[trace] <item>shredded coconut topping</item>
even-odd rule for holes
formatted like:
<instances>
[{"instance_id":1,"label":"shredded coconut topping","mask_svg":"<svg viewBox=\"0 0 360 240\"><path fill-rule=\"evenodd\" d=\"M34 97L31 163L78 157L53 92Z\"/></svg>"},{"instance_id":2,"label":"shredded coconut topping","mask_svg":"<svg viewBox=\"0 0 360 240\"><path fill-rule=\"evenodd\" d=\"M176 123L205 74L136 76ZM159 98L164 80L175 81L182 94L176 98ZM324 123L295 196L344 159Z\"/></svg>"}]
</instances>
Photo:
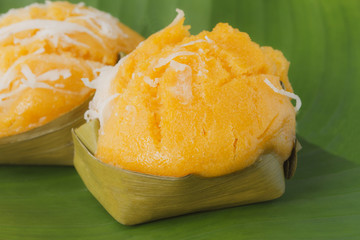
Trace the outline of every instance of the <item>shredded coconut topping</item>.
<instances>
[{"instance_id":1,"label":"shredded coconut topping","mask_svg":"<svg viewBox=\"0 0 360 240\"><path fill-rule=\"evenodd\" d=\"M153 87L157 87L158 84L160 79L158 78L157 78L154 80L148 77L149 76L144 76L144 82L146 82L149 86Z\"/></svg>"},{"instance_id":2,"label":"shredded coconut topping","mask_svg":"<svg viewBox=\"0 0 360 240\"><path fill-rule=\"evenodd\" d=\"M61 76L63 79L67 79L68 78L72 75L69 69L55 69L44 73L37 77L37 80L40 81L47 81L45 80L51 81L55 81L60 79Z\"/></svg>"},{"instance_id":3,"label":"shredded coconut topping","mask_svg":"<svg viewBox=\"0 0 360 240\"><path fill-rule=\"evenodd\" d=\"M45 19L31 19L14 23L0 28L0 41L12 39L14 44L26 45L38 40L42 40L46 39L56 47L74 45L89 48L87 44L74 39L70 34L77 33L85 33L87 37L95 40L105 47L104 37L115 39L119 37L125 38L129 37L122 29L117 19L106 13L90 7L84 7L85 3L78 3L69 15L65 20L61 21ZM0 72L0 104L11 99L9 98L27 88L43 88L68 94L83 94L65 90L65 84L56 82L61 78L66 79L72 76L70 69L52 69L37 76L26 62L35 55L40 55L46 51L42 48L37 51L21 57L16 60L4 73ZM0 15L0 21L12 14L18 15L23 14L28 15L32 7L43 9L50 7L53 3L47 0L42 4L35 3L20 9L13 9L4 14ZM97 69L102 64L95 62L85 61L93 70L93 75L98 77L99 73L108 69ZM96 88L100 85L99 80L90 82L90 79L83 79L85 85L92 88ZM95 115L104 112L104 105L115 97L111 96L106 100L104 99L105 104L96 104L100 111L95 111ZM24 38L15 36L14 34L30 30L35 30L33 34ZM48 56L44 56L44 60L48 60ZM99 98L99 94L97 94L97 99ZM94 114L88 114L89 117Z\"/></svg>"},{"instance_id":4,"label":"shredded coconut topping","mask_svg":"<svg viewBox=\"0 0 360 240\"><path fill-rule=\"evenodd\" d=\"M172 54L165 58L160 58L156 66L155 67L155 68L159 68L166 65L167 64L172 60L180 56L184 56L195 55L195 53L194 52L186 51L179 51L181 52L176 52Z\"/></svg>"},{"instance_id":5,"label":"shredded coconut topping","mask_svg":"<svg viewBox=\"0 0 360 240\"><path fill-rule=\"evenodd\" d=\"M82 19L92 26L92 27L96 29L102 34L107 37L114 39L120 36L121 36L127 39L128 35L124 33L120 27L118 26L118 22L116 18L113 17L109 14L98 10L94 8L88 8L90 9L82 8L83 6L78 5L73 11L73 13L81 15L79 16L72 17L72 19Z\"/></svg>"},{"instance_id":6,"label":"shredded coconut topping","mask_svg":"<svg viewBox=\"0 0 360 240\"><path fill-rule=\"evenodd\" d=\"M65 35L74 32L82 32L86 33L103 45L105 44L100 37L88 28L87 28L72 21L77 20L82 20L89 24L89 25L101 35L114 39L121 36L127 39L128 35L124 33L118 23L118 20L109 14L90 7L84 8L85 4L79 2L72 12L75 16L68 17L65 21L61 21L40 19L34 19L15 23L0 29L0 42L18 32L29 30L39 30L34 36L23 39L14 38L14 44L26 44L38 39L47 39L57 47L60 39L63 40L61 44L65 43L89 47L85 44L77 41ZM44 9L53 4L51 1L46 1L45 4L41 4L35 3L21 9L10 9L7 13L0 15L1 20L12 14L17 14L21 11L28 11L34 7Z\"/></svg>"},{"instance_id":7,"label":"shredded coconut topping","mask_svg":"<svg viewBox=\"0 0 360 240\"><path fill-rule=\"evenodd\" d=\"M87 79L82 79L85 85L91 88L96 89L96 92L93 99L89 105L89 110L85 114L85 120L88 121L95 119L99 119L100 124L101 128L100 129L100 133L102 133L102 127L104 122L108 116L109 112L108 105L121 94L116 93L112 93L111 85L116 76L118 72L119 68L127 58L126 56L120 60L114 67L107 67L103 68L99 76L91 82Z\"/></svg>"},{"instance_id":8,"label":"shredded coconut topping","mask_svg":"<svg viewBox=\"0 0 360 240\"><path fill-rule=\"evenodd\" d=\"M183 17L184 19L184 12L180 9L177 8L176 10L177 14L176 18L175 18L171 24L170 23L169 27L174 25L178 23Z\"/></svg>"},{"instance_id":9,"label":"shredded coconut topping","mask_svg":"<svg viewBox=\"0 0 360 240\"><path fill-rule=\"evenodd\" d=\"M191 86L192 80L192 71L191 67L185 64L180 63L173 60L172 59L169 66L177 72L179 72L176 80L178 80L175 86L170 88L171 92L182 100L182 104L189 104L191 101L193 97L192 90L192 84Z\"/></svg>"},{"instance_id":10,"label":"shredded coconut topping","mask_svg":"<svg viewBox=\"0 0 360 240\"><path fill-rule=\"evenodd\" d=\"M28 65L24 64L21 68L21 71L25 78L22 78L21 81L23 85L31 88L42 88L49 89L54 91L61 92L67 94L80 94L77 92L69 91L57 88L50 85L44 82L43 82L33 73ZM54 81L60 78L61 74L60 71L54 73L50 71L39 76L43 78L45 77L43 76L49 76L49 74L52 74L50 81ZM68 71L70 70L66 70L62 73L67 75L67 77L71 77L71 73Z\"/></svg>"},{"instance_id":11,"label":"shredded coconut topping","mask_svg":"<svg viewBox=\"0 0 360 240\"><path fill-rule=\"evenodd\" d=\"M300 109L302 104L301 100L299 96L293 93L289 92L286 91L282 89L278 89L266 78L264 81L273 91L277 93L288 97L297 101L296 102L295 109L297 113Z\"/></svg>"},{"instance_id":12,"label":"shredded coconut topping","mask_svg":"<svg viewBox=\"0 0 360 240\"><path fill-rule=\"evenodd\" d=\"M105 44L102 39L97 35L93 32L87 28L78 24L64 21L49 20L37 19L33 19L12 24L6 27L0 28L0 42L11 36L17 33L28 30L33 30L38 29L39 31L31 38L40 39L48 39L48 38L52 39L53 43L57 44L59 37L66 41L70 39L64 35L75 32L81 32L85 33L89 35L95 39L103 45Z\"/></svg>"},{"instance_id":13,"label":"shredded coconut topping","mask_svg":"<svg viewBox=\"0 0 360 240\"><path fill-rule=\"evenodd\" d=\"M83 94L84 88L81 92L69 91L61 88L65 88L65 84L56 82L61 78L65 80L72 76L70 69L52 69L46 72L44 72L38 75L34 74L32 69L26 63L27 60L31 58L35 58L41 61L48 61L54 63L63 63L64 59L63 57L56 55L41 55L44 49L40 49L35 52L25 56L21 57L10 66L5 73L0 73L0 105L11 100L10 98L15 95L27 88L39 88L48 89L66 94L73 94L71 95ZM94 67L98 65L86 60L86 64L90 66L94 65ZM79 64L79 60L72 58L68 60L74 61L74 64ZM12 89L10 92L10 85Z\"/></svg>"},{"instance_id":14,"label":"shredded coconut topping","mask_svg":"<svg viewBox=\"0 0 360 240\"><path fill-rule=\"evenodd\" d=\"M116 66L102 72L99 77L91 82L87 79L82 79L86 86L96 89L95 95L89 106L89 110L85 114L85 118L87 121L95 119L99 119L100 123L100 135L103 131L102 127L103 127L104 121L108 118L110 111L109 104L121 94L115 93L111 90L112 83L116 76L120 67L132 53L130 54L120 60ZM166 58L162 58L155 64L154 70L170 63L170 67L174 68L176 71L180 71L178 77L179 77L178 82L175 86L171 88L174 95L175 95L182 99L184 104L187 104L192 98L191 82L192 72L191 68L189 66L173 61L174 58L181 56L194 55L195 53L188 51L182 51L172 54ZM152 87L157 87L159 83L160 79L151 79L151 78L135 72L132 76L133 80L136 77L142 77L145 83ZM179 22L184 16L184 12L177 8L177 16L169 26L171 26ZM132 111L132 107L127 106L126 111ZM143 42L138 45L136 49L141 48Z\"/></svg>"},{"instance_id":15,"label":"shredded coconut topping","mask_svg":"<svg viewBox=\"0 0 360 240\"><path fill-rule=\"evenodd\" d=\"M206 41L209 43L214 43L214 41L207 36L205 36Z\"/></svg>"},{"instance_id":16,"label":"shredded coconut topping","mask_svg":"<svg viewBox=\"0 0 360 240\"><path fill-rule=\"evenodd\" d=\"M196 44L197 43L206 42L208 42L202 39L200 39L198 40L191 41L189 42L181 45L178 47L184 47Z\"/></svg>"}]
</instances>

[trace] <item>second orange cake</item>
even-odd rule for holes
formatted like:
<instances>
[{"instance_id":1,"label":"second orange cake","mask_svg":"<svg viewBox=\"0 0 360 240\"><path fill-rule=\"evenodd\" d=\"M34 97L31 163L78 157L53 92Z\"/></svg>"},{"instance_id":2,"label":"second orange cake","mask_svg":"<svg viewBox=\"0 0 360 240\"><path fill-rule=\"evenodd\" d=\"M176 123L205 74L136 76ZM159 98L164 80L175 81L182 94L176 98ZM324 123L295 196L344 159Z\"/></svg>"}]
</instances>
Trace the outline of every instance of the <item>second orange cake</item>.
<instances>
[{"instance_id":1,"label":"second orange cake","mask_svg":"<svg viewBox=\"0 0 360 240\"><path fill-rule=\"evenodd\" d=\"M254 163L260 155L272 152L284 161L290 156L295 140L295 119L296 111L291 102L289 97L299 98L292 93L292 88L287 78L289 64L281 52L268 47L261 47L250 40L249 35L220 22L211 32L204 31L194 37L188 33L189 26L183 26L184 16L181 12L171 25L150 37L125 59L103 79L107 84L98 88L87 117L100 119L101 127L96 155L102 161L128 170L155 175L179 177L192 174L210 177L224 175L247 167Z\"/></svg>"},{"instance_id":2,"label":"second orange cake","mask_svg":"<svg viewBox=\"0 0 360 240\"><path fill-rule=\"evenodd\" d=\"M98 74L97 70L102 67L115 65L118 59L118 52L129 53L142 41L142 37L110 15L82 4L73 4L66 2L52 2L48 1L44 4L33 4L23 8L11 10L0 17L0 138L19 134L46 124L77 107L86 101L93 92L82 83L81 78L94 79Z\"/></svg>"}]
</instances>

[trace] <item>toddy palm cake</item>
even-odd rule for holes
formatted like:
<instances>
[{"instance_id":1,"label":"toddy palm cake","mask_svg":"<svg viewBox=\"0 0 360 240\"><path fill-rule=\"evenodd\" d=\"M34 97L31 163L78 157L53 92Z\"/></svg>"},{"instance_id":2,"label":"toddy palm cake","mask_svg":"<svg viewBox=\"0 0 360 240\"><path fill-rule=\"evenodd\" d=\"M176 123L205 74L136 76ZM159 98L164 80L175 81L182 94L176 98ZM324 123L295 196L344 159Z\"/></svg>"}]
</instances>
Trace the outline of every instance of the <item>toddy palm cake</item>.
<instances>
[{"instance_id":1,"label":"toddy palm cake","mask_svg":"<svg viewBox=\"0 0 360 240\"><path fill-rule=\"evenodd\" d=\"M204 31L194 37L188 31L189 27L183 25L184 17L181 10L172 24L147 39L112 69L102 74L94 83L97 92L85 117L91 122L74 131L74 138L76 143L75 166L89 189L115 219L125 224L135 224L181 214L274 199L282 195L284 191L284 164L285 160L285 175L292 177L296 163L296 113L301 104L299 97L294 94L287 75L289 64L281 52L270 47L262 47L251 41L249 35L220 22L211 32ZM291 105L291 98L296 99L296 106Z\"/></svg>"},{"instance_id":2,"label":"toddy palm cake","mask_svg":"<svg viewBox=\"0 0 360 240\"><path fill-rule=\"evenodd\" d=\"M57 131L80 120L79 116L83 114L84 107L80 107L83 103L86 107L86 101L93 94L93 90L85 86L81 79L85 78L90 81L99 75L99 69L116 64L120 52L128 53L132 51L143 38L108 14L81 4L74 5L67 2L47 2L43 4L33 4L25 8L12 10L0 17L0 147L2 154L0 162L5 163L37 163L37 160L30 157L25 153L21 154L21 150L30 147L28 140ZM71 145L69 134L65 133L69 136L57 137L66 140L64 145ZM44 146L40 147L51 154L51 146L47 147L43 140ZM24 159L14 159L13 149L17 151L16 156ZM46 161L50 164L57 163L43 159L39 163ZM62 147L61 142L56 142L57 148ZM51 122L60 118L64 118L57 123ZM65 161L71 162L70 154ZM32 145L33 150L41 146ZM31 155L35 155L35 153L25 150ZM51 137L46 141L51 144ZM72 117L68 118L69 111ZM65 132L69 132L69 126ZM21 146L15 144L26 144ZM52 125L46 127L48 123Z\"/></svg>"}]
</instances>

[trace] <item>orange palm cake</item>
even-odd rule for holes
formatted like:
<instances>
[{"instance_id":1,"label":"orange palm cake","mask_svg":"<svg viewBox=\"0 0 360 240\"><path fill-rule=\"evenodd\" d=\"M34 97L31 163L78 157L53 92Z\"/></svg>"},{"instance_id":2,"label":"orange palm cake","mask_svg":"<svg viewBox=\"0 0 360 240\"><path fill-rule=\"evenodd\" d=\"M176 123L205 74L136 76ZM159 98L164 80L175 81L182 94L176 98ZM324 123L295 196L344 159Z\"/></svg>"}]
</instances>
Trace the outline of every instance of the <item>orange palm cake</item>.
<instances>
[{"instance_id":1,"label":"orange palm cake","mask_svg":"<svg viewBox=\"0 0 360 240\"><path fill-rule=\"evenodd\" d=\"M97 84L97 92L86 115L87 119L99 118L101 126L96 155L102 161L129 170L153 175L181 177L190 174L195 174L207 177L219 176L243 169L254 163L262 154L273 153L284 161L288 158L293 148L295 139L296 111L300 108L301 102L298 96L293 93L287 76L289 64L281 52L268 47L262 47L251 41L249 35L220 22L211 32L204 31L193 37L188 31L189 27L183 25L185 15L178 9L178 15L171 25L148 38L114 68L102 74L97 80L107 84ZM296 106L291 105L291 98L296 99Z\"/></svg>"},{"instance_id":2,"label":"orange palm cake","mask_svg":"<svg viewBox=\"0 0 360 240\"><path fill-rule=\"evenodd\" d=\"M23 132L42 125L73 109L89 98L93 91L82 83L81 78L91 80L98 75L98 69L108 65L113 65L117 62L119 52L130 53L143 38L108 14L92 8L86 7L82 4L75 5L65 2L47 2L43 4L34 4L21 9L11 10L0 17L0 137L12 135Z\"/></svg>"}]
</instances>

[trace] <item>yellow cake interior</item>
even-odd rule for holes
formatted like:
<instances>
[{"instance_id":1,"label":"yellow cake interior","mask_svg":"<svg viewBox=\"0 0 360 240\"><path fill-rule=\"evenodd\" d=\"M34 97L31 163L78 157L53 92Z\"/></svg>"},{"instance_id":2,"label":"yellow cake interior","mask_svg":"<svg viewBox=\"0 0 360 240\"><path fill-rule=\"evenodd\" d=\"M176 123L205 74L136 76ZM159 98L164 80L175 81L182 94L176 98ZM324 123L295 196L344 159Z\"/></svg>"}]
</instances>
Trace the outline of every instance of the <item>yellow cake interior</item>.
<instances>
[{"instance_id":1,"label":"yellow cake interior","mask_svg":"<svg viewBox=\"0 0 360 240\"><path fill-rule=\"evenodd\" d=\"M296 110L289 99L294 95L288 77L289 63L280 51L267 47L262 47L251 41L249 35L221 22L210 32L204 31L197 35L190 35L188 26L183 26L184 16L180 10L179 14L171 25L151 36L124 59L109 73L103 75L109 86L99 88L92 103L88 118L100 118L101 127L96 154L101 161L129 170L155 175L180 177L190 174L196 174L208 177L219 176L243 169L251 165L263 154L272 152L284 161L289 157L295 140L295 123Z\"/></svg>"}]
</instances>

